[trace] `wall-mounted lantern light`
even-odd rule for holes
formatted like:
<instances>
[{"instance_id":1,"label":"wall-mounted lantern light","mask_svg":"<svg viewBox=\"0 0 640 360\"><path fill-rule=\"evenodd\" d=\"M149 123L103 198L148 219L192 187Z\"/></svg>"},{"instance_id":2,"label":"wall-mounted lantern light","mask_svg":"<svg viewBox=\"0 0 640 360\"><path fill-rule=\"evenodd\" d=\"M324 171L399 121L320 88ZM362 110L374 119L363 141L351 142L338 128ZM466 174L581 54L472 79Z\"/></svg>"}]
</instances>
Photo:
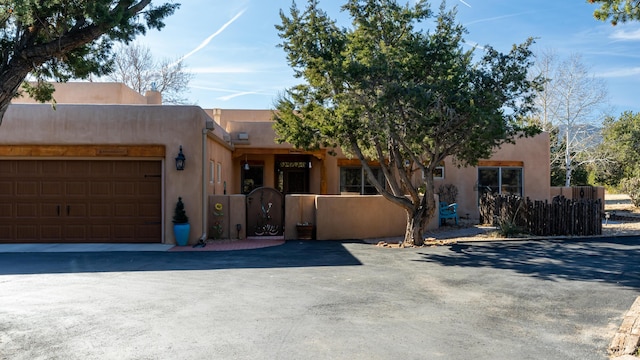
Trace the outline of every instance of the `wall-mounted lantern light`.
<instances>
[{"instance_id":1,"label":"wall-mounted lantern light","mask_svg":"<svg viewBox=\"0 0 640 360\"><path fill-rule=\"evenodd\" d=\"M178 171L184 170L185 164L186 159L182 151L182 146L180 146L179 154L178 155L175 159L176 163L176 170L180 170Z\"/></svg>"},{"instance_id":2,"label":"wall-mounted lantern light","mask_svg":"<svg viewBox=\"0 0 640 360\"><path fill-rule=\"evenodd\" d=\"M249 163L247 161L247 157L245 154L245 159L244 170L248 171L250 168Z\"/></svg>"}]
</instances>

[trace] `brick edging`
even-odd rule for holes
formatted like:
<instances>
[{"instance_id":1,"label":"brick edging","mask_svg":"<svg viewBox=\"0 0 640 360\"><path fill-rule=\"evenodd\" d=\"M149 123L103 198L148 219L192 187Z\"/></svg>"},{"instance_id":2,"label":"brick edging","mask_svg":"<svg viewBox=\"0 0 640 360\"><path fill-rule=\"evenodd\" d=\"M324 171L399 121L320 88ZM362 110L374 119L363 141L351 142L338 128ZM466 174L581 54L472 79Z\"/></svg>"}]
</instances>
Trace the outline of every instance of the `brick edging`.
<instances>
[{"instance_id":1,"label":"brick edging","mask_svg":"<svg viewBox=\"0 0 640 360\"><path fill-rule=\"evenodd\" d=\"M633 355L636 353L640 344L640 295L632 305L625 315L621 325L614 337L608 350L612 356Z\"/></svg>"}]
</instances>

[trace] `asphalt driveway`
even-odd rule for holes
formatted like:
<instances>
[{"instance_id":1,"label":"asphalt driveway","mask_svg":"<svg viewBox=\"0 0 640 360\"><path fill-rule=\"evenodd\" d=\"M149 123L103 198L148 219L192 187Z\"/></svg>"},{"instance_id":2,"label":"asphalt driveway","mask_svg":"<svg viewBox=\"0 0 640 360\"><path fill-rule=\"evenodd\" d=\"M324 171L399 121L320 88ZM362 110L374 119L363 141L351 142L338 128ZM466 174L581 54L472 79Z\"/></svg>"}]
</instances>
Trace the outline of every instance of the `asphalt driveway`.
<instances>
[{"instance_id":1,"label":"asphalt driveway","mask_svg":"<svg viewBox=\"0 0 640 360\"><path fill-rule=\"evenodd\" d=\"M607 359L606 349L624 314L640 292L640 237L575 241L495 242L412 249L387 249L357 242L289 242L281 246L255 250L216 252L0 253L0 359L421 359Z\"/></svg>"}]
</instances>

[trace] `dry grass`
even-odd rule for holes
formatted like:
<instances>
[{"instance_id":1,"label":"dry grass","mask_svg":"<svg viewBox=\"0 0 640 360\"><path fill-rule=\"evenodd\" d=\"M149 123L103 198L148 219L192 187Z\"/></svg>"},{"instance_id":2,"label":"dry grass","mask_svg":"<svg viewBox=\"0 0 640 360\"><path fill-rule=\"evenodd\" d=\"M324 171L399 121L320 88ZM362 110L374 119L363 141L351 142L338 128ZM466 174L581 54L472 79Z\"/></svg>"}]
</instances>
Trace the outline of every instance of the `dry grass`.
<instances>
[{"instance_id":1,"label":"dry grass","mask_svg":"<svg viewBox=\"0 0 640 360\"><path fill-rule=\"evenodd\" d=\"M606 222L603 226L603 235L640 235L640 209L634 207L631 202L628 196L623 194L605 194L605 212L609 213L614 220ZM618 216L623 216L623 219L618 220Z\"/></svg>"}]
</instances>

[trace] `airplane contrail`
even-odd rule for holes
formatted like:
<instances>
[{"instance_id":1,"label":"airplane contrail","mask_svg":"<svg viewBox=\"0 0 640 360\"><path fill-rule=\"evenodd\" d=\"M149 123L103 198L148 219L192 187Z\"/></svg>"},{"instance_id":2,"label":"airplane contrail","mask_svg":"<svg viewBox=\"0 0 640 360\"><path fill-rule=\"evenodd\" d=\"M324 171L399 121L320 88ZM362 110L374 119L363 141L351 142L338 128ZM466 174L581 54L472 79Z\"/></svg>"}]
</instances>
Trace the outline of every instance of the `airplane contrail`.
<instances>
[{"instance_id":1,"label":"airplane contrail","mask_svg":"<svg viewBox=\"0 0 640 360\"><path fill-rule=\"evenodd\" d=\"M240 17L247 9L243 9L231 19L229 21L222 25L222 27L208 37L203 41L194 49L171 64L170 67L177 65L180 62L188 58L208 45L211 41L214 38L221 33L230 25Z\"/></svg>"},{"instance_id":2,"label":"airplane contrail","mask_svg":"<svg viewBox=\"0 0 640 360\"><path fill-rule=\"evenodd\" d=\"M499 20L506 18L518 16L535 12L536 11L525 11L527 12L523 12L505 15L488 18L475 20L463 24L466 26L482 22L485 22Z\"/></svg>"},{"instance_id":3,"label":"airplane contrail","mask_svg":"<svg viewBox=\"0 0 640 360\"><path fill-rule=\"evenodd\" d=\"M463 0L458 0L465 5L470 8L472 8L470 4Z\"/></svg>"}]
</instances>

